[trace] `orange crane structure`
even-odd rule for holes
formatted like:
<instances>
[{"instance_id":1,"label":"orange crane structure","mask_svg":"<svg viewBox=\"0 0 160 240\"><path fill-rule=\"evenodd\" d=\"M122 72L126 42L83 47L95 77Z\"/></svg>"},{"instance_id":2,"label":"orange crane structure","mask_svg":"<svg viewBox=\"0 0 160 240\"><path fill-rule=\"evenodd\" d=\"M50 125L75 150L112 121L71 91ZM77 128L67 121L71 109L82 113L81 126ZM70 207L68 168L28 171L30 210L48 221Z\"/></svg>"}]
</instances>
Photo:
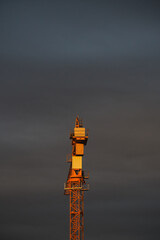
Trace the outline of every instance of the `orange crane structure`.
<instances>
[{"instance_id":1,"label":"orange crane structure","mask_svg":"<svg viewBox=\"0 0 160 240\"><path fill-rule=\"evenodd\" d=\"M68 162L70 162L70 166L67 180L65 184L64 185L64 193L65 195L69 195L70 201L69 208L70 206L70 240L84 240L84 191L90 190L89 189L89 185L84 180L89 178L89 175L85 176L84 172L82 169L82 157L84 154L84 147L87 143L88 137L88 132L87 135L85 129L83 126L82 120L80 120L77 116L75 123L75 127L73 133L70 134L70 138L72 141L72 155Z\"/></svg>"}]
</instances>

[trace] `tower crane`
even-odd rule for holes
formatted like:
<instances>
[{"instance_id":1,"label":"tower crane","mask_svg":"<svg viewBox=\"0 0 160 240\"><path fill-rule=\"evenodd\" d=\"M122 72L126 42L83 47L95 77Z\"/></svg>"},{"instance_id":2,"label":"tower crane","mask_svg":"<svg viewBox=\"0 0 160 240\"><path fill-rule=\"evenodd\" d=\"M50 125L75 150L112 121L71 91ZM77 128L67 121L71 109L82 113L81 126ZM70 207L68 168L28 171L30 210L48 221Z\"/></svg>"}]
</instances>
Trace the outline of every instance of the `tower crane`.
<instances>
[{"instance_id":1,"label":"tower crane","mask_svg":"<svg viewBox=\"0 0 160 240\"><path fill-rule=\"evenodd\" d=\"M89 189L89 185L85 183L87 182L85 180L89 178L89 175L84 176L86 175L82 169L82 157L84 154L84 147L87 143L88 137L88 132L87 135L85 129L83 126L82 120L81 120L77 117L75 122L75 126L74 131L70 134L70 138L72 142L72 155L68 162L70 162L70 166L67 180L65 184L64 185L64 193L65 195L69 195L70 202L69 206L70 224L70 240L84 240L84 191L90 190Z\"/></svg>"}]
</instances>

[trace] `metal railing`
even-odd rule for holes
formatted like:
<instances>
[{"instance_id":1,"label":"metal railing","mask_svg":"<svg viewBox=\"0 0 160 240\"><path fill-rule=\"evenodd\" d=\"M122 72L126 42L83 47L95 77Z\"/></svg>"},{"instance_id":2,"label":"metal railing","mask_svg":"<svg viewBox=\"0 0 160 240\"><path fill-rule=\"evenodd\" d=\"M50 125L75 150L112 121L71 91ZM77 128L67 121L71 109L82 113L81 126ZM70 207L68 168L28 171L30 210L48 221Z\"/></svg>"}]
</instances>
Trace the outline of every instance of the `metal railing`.
<instances>
[{"instance_id":1,"label":"metal railing","mask_svg":"<svg viewBox=\"0 0 160 240\"><path fill-rule=\"evenodd\" d=\"M79 186L67 186L67 183L64 183L64 190L75 190L80 189L82 191L88 191L89 189L89 184L80 183L82 184Z\"/></svg>"}]
</instances>

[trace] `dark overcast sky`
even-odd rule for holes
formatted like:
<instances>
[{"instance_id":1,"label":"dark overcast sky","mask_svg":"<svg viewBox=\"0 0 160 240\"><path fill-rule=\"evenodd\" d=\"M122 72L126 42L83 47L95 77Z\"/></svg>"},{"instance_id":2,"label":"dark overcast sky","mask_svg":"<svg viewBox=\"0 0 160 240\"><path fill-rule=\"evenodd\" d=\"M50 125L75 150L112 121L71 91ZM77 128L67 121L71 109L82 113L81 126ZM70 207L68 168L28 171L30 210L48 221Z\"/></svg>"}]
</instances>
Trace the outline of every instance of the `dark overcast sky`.
<instances>
[{"instance_id":1,"label":"dark overcast sky","mask_svg":"<svg viewBox=\"0 0 160 240\"><path fill-rule=\"evenodd\" d=\"M160 235L160 4L156 1L89 1L18 1L0 1L0 174L0 240L48 240L69 239L69 209L68 198L63 195L63 184L66 180L69 166L65 163L66 155L71 152L71 144L69 138L69 132L74 126L75 117L78 113L89 130L89 139L83 165L85 169L90 171L90 190L85 197L85 240L158 240Z\"/></svg>"}]
</instances>

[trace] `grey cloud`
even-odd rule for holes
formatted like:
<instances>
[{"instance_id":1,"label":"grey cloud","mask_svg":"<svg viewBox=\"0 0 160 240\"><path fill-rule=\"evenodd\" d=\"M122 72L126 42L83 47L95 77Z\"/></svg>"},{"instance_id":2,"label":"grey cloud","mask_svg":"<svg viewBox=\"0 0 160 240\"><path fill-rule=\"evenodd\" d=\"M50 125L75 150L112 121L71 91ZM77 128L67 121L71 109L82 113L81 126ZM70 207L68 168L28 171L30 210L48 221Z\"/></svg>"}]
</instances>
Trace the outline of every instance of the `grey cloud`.
<instances>
[{"instance_id":1,"label":"grey cloud","mask_svg":"<svg viewBox=\"0 0 160 240\"><path fill-rule=\"evenodd\" d=\"M0 195L1 217L0 237L5 240L14 239L26 240L31 239L51 239L68 238L68 198L63 195L63 184L66 179L69 166L65 162L67 153L71 153L71 144L69 138L69 132L74 126L75 117L78 113L84 120L85 127L89 129L89 140L85 150L85 155L83 163L84 169L90 171L90 190L85 197L85 233L86 239L109 239L157 240L159 235L159 224L160 196L159 192L160 152L159 140L160 126L160 117L159 108L160 104L159 33L159 4L155 1L133 1L135 3L121 2L114 5L112 1L91 1L79 2L78 6L74 3L65 2L64 4L38 1L40 4L22 1L8 2L1 1L1 23L3 35L1 47L0 116Z\"/></svg>"},{"instance_id":2,"label":"grey cloud","mask_svg":"<svg viewBox=\"0 0 160 240\"><path fill-rule=\"evenodd\" d=\"M47 4L42 2L14 2L8 1L9 4L1 3L1 24L3 36L2 39L1 51L4 57L13 58L23 58L39 60L48 59L91 59L95 58L110 59L118 58L125 59L128 57L137 56L150 57L159 55L159 50L158 45L160 37L159 30L159 19L157 11L160 7L155 3L147 3L143 4L138 2L128 4L125 2L126 9L123 3L116 2L115 4L111 3L92 3L86 2L67 4L63 1L62 5L58 2L53 3L49 1Z\"/></svg>"}]
</instances>

